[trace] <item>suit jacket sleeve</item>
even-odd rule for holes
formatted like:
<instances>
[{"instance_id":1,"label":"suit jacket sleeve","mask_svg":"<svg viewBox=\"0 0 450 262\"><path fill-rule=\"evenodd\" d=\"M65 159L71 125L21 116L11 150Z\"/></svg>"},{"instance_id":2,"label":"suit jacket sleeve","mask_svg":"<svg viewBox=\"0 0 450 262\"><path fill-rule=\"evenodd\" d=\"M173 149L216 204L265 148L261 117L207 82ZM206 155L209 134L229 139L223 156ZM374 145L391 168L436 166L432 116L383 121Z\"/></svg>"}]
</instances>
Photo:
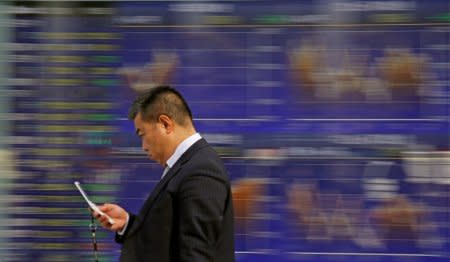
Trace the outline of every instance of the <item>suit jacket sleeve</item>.
<instances>
[{"instance_id":1,"label":"suit jacket sleeve","mask_svg":"<svg viewBox=\"0 0 450 262\"><path fill-rule=\"evenodd\" d=\"M215 246L221 235L223 235L222 231L223 215L226 206L228 195L227 182L215 176L199 175L191 175L184 180L180 185L178 226L179 226L179 234L180 261L194 261L198 262L213 261L216 254L214 254Z\"/></svg>"}]
</instances>

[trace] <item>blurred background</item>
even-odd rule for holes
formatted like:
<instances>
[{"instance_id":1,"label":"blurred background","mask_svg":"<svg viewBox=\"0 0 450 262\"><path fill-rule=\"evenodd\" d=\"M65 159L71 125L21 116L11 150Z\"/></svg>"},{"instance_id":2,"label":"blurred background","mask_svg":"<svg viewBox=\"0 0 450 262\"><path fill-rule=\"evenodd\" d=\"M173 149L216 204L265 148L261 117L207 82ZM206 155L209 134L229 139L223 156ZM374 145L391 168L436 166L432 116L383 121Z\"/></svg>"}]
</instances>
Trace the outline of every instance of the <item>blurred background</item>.
<instances>
[{"instance_id":1,"label":"blurred background","mask_svg":"<svg viewBox=\"0 0 450 262\"><path fill-rule=\"evenodd\" d=\"M170 84L180 90L191 106L197 129L223 157L232 182L236 217L236 261L448 261L450 257L450 146L449 135L450 107L449 96L450 6L447 0L414 0L246 1L3 1L0 6L0 261L93 261L89 225L90 219L85 203L72 183L79 180L96 203L115 202L136 213L159 179L162 169L143 155L131 122L126 119L128 107L135 95L160 84ZM99 229L97 234L101 261L117 261L120 247L114 243L112 233Z\"/></svg>"}]
</instances>

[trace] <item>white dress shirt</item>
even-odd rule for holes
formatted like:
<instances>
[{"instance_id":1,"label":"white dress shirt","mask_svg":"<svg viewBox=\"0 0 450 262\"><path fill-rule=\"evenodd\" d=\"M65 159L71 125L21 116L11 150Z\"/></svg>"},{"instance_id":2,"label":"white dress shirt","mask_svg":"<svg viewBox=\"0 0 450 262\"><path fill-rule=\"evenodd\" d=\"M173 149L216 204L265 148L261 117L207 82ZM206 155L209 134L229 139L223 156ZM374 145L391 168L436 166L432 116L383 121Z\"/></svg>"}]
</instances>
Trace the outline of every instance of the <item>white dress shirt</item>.
<instances>
[{"instance_id":1,"label":"white dress shirt","mask_svg":"<svg viewBox=\"0 0 450 262\"><path fill-rule=\"evenodd\" d=\"M162 179L168 171L179 159L193 144L202 138L199 133L195 133L186 139L178 145L176 149L172 155L166 162L166 167L161 178Z\"/></svg>"}]
</instances>

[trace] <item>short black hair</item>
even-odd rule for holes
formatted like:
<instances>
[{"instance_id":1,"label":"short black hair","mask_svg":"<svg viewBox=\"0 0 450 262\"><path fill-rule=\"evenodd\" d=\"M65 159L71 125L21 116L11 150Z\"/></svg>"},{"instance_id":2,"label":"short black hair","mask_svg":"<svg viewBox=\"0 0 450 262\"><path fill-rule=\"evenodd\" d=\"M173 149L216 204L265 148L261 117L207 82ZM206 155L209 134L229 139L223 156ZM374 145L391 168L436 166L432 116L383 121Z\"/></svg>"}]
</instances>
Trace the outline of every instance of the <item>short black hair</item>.
<instances>
[{"instance_id":1,"label":"short black hair","mask_svg":"<svg viewBox=\"0 0 450 262\"><path fill-rule=\"evenodd\" d=\"M175 89L169 86L158 86L143 93L136 97L131 106L129 111L128 118L133 121L140 112L143 120L151 122L156 122L159 116L164 114L168 116L178 124L183 126L187 124L186 119L192 124L192 113L187 103L181 94Z\"/></svg>"}]
</instances>

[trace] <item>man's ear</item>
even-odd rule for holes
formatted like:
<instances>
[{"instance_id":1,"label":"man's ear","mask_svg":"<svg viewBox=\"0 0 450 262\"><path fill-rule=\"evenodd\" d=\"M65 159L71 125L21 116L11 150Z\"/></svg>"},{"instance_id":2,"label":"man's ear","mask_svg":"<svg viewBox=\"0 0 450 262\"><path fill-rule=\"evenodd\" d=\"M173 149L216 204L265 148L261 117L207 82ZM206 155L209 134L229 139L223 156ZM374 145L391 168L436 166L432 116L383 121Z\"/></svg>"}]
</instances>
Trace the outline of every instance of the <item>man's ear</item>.
<instances>
[{"instance_id":1,"label":"man's ear","mask_svg":"<svg viewBox=\"0 0 450 262\"><path fill-rule=\"evenodd\" d=\"M168 116L163 114L158 117L159 122L160 122L163 126L166 130L167 133L173 132L174 128L174 121Z\"/></svg>"}]
</instances>

